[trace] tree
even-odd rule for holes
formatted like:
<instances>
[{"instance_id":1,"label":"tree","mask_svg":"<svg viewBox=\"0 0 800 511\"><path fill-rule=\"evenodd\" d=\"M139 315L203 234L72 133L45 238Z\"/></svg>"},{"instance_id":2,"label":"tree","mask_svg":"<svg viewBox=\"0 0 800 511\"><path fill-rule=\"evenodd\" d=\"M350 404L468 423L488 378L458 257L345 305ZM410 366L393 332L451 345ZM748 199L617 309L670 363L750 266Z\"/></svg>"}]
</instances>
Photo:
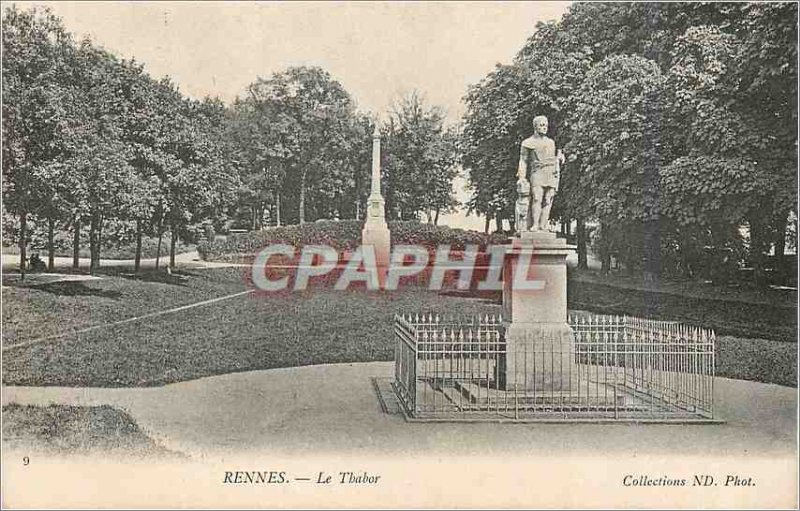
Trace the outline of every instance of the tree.
<instances>
[{"instance_id":1,"label":"tree","mask_svg":"<svg viewBox=\"0 0 800 511\"><path fill-rule=\"evenodd\" d=\"M670 99L669 123L682 127L673 131L669 145L672 161L662 172L665 189L665 211L681 229L708 234L706 243L714 248L719 257L724 257L732 243L737 243L739 225L747 223L750 229L750 258L756 270L756 282L764 285L763 258L771 242L785 239L786 220L796 205L796 46L796 6L749 4L740 8L734 21L725 27L713 25L689 28L676 42L668 79ZM704 236L694 235L701 243Z\"/></svg>"},{"instance_id":2,"label":"tree","mask_svg":"<svg viewBox=\"0 0 800 511\"><path fill-rule=\"evenodd\" d=\"M522 140L516 127L519 121L515 107L521 103L520 97L526 75L515 66L497 66L493 72L478 84L470 88L465 98L467 110L465 114L461 140L462 164L467 173L469 183L474 193L467 205L468 211L486 215L486 231L489 226L489 220L494 217L510 216L513 210L515 174L514 169L519 157L518 142ZM499 231L501 224L499 220L497 226Z\"/></svg>"},{"instance_id":3,"label":"tree","mask_svg":"<svg viewBox=\"0 0 800 511\"><path fill-rule=\"evenodd\" d=\"M281 118L270 117L272 109L256 100L251 94L244 100L237 99L229 109L224 137L228 142L239 172L240 184L237 195L240 208L246 211L248 226L252 229L262 229L266 211L271 208L279 226L281 222L280 199L286 172L285 159L289 156L280 142L280 138L286 127Z\"/></svg>"},{"instance_id":4,"label":"tree","mask_svg":"<svg viewBox=\"0 0 800 511\"><path fill-rule=\"evenodd\" d=\"M591 69L577 94L577 105L570 123L570 142L565 150L574 158L573 167L580 176L580 187L591 191L590 210L605 226L601 231L606 238L611 230L627 232L630 236L609 248L618 250L633 243L644 248L647 279L658 273L658 255L660 251L657 222L659 217L658 204L660 195L658 174L661 161L661 97L665 83L655 62L636 56L611 56Z\"/></svg>"},{"instance_id":5,"label":"tree","mask_svg":"<svg viewBox=\"0 0 800 511\"><path fill-rule=\"evenodd\" d=\"M319 189L319 183L324 179L326 170L331 168L329 161L336 145L341 145L350 126L355 109L353 102L343 87L325 71L317 67L294 67L274 75L267 80L260 78L248 88L249 97L264 117L275 124L271 129L270 150L286 173L281 193L282 197L296 198L296 220L302 224L306 221L308 193Z\"/></svg>"},{"instance_id":6,"label":"tree","mask_svg":"<svg viewBox=\"0 0 800 511\"><path fill-rule=\"evenodd\" d=\"M395 103L388 123L383 130L386 142L383 152L386 156L383 168L388 211L390 215L405 219L416 218L423 212L431 223L437 221L440 214L451 210L455 204L452 187L457 171L457 137L454 131L445 129L443 112L438 107L428 107L420 94L415 90Z\"/></svg>"},{"instance_id":7,"label":"tree","mask_svg":"<svg viewBox=\"0 0 800 511\"><path fill-rule=\"evenodd\" d=\"M48 10L19 11L14 5L4 11L2 38L3 102L2 118L3 124L3 197L6 210L19 217L20 271L24 279L27 262L28 222L30 216L47 208L47 198L53 196L52 179L48 179L48 168L66 152L64 132L69 132L71 127L69 105L75 95L63 78L71 75L70 69L74 64L74 47L70 35L65 31L61 21ZM52 217L54 213L51 209L46 214Z\"/></svg>"}]
</instances>

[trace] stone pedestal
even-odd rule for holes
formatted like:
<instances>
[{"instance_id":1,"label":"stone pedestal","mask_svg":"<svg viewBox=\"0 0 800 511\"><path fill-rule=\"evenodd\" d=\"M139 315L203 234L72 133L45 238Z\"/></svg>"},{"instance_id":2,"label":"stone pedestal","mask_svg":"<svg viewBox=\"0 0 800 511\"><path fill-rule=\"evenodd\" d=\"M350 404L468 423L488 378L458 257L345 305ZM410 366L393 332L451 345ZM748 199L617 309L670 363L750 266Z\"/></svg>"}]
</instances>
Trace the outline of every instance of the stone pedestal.
<instances>
[{"instance_id":1,"label":"stone pedestal","mask_svg":"<svg viewBox=\"0 0 800 511\"><path fill-rule=\"evenodd\" d=\"M497 386L503 390L534 390L538 392L556 392L570 389L577 372L574 361L573 332L567 322L567 273L566 258L575 248L552 232L525 232L508 247L504 260L503 271L503 314L506 330L506 356L498 363Z\"/></svg>"},{"instance_id":2,"label":"stone pedestal","mask_svg":"<svg viewBox=\"0 0 800 511\"><path fill-rule=\"evenodd\" d=\"M380 141L380 133L376 122L373 137L372 169L371 192L367 200L366 219L362 232L362 245L371 246L375 249L376 262L379 272L379 276L382 286L390 261L390 233L385 218L385 203L380 191L380 160L381 156Z\"/></svg>"},{"instance_id":3,"label":"stone pedestal","mask_svg":"<svg viewBox=\"0 0 800 511\"><path fill-rule=\"evenodd\" d=\"M391 244L388 226L383 216L383 199L381 199L380 209L381 213L380 216L369 216L369 210L373 207L368 201L368 214L367 219L362 230L362 245L371 246L375 249L376 264L378 268L384 269L388 268L390 255L390 248Z\"/></svg>"}]
</instances>

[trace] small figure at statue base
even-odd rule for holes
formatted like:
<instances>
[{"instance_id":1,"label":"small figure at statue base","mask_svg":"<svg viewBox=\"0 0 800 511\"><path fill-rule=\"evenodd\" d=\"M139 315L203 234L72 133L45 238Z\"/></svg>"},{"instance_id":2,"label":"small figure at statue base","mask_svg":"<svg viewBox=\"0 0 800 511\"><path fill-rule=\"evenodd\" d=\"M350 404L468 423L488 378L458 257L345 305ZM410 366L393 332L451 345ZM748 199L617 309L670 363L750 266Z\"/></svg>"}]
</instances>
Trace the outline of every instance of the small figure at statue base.
<instances>
[{"instance_id":1,"label":"small figure at statue base","mask_svg":"<svg viewBox=\"0 0 800 511\"><path fill-rule=\"evenodd\" d=\"M515 223L518 237L519 236L528 229L528 221L530 205L530 198L531 192L530 183L525 179L517 180L517 199L515 205Z\"/></svg>"}]
</instances>

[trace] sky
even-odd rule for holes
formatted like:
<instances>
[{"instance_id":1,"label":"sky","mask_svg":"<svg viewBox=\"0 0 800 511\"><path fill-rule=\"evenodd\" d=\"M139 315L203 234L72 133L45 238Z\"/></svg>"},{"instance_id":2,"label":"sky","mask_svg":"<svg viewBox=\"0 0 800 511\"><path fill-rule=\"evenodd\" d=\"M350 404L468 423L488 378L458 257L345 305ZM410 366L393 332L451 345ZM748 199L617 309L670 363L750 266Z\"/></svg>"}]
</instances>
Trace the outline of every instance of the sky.
<instances>
[{"instance_id":1,"label":"sky","mask_svg":"<svg viewBox=\"0 0 800 511\"><path fill-rule=\"evenodd\" d=\"M184 94L200 99L208 94L230 102L255 80L294 65L317 65L327 70L353 96L360 110L384 117L396 99L413 90L421 92L429 104L443 107L450 122L457 122L464 109L461 100L470 85L478 82L499 63L509 63L534 30L536 22L561 18L569 3L563 2L214 2L15 2L18 6L47 5L63 20L67 30L80 37L88 35L95 43L123 58L135 57L155 79L168 74ZM456 184L458 198L464 198L463 181ZM483 226L473 217L466 227ZM455 227L458 217L444 219Z\"/></svg>"}]
</instances>

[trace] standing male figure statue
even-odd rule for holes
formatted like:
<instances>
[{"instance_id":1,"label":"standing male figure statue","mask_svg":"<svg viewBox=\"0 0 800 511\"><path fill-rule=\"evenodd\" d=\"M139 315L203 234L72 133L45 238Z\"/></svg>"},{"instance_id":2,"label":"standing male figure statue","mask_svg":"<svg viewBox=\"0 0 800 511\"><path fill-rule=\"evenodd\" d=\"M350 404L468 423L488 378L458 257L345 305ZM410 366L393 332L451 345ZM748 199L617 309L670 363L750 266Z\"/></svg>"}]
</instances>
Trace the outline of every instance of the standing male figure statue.
<instances>
[{"instance_id":1,"label":"standing male figure statue","mask_svg":"<svg viewBox=\"0 0 800 511\"><path fill-rule=\"evenodd\" d=\"M533 119L534 134L521 143L517 188L518 192L517 208L521 209L526 201L526 194L520 191L530 187L530 211L523 217L518 213L518 230L521 234L526 228L531 231L547 230L552 202L559 185L560 173L560 167L564 160L564 155L560 150L556 152L554 141L547 136L548 126L548 119L544 116L538 116Z\"/></svg>"}]
</instances>

